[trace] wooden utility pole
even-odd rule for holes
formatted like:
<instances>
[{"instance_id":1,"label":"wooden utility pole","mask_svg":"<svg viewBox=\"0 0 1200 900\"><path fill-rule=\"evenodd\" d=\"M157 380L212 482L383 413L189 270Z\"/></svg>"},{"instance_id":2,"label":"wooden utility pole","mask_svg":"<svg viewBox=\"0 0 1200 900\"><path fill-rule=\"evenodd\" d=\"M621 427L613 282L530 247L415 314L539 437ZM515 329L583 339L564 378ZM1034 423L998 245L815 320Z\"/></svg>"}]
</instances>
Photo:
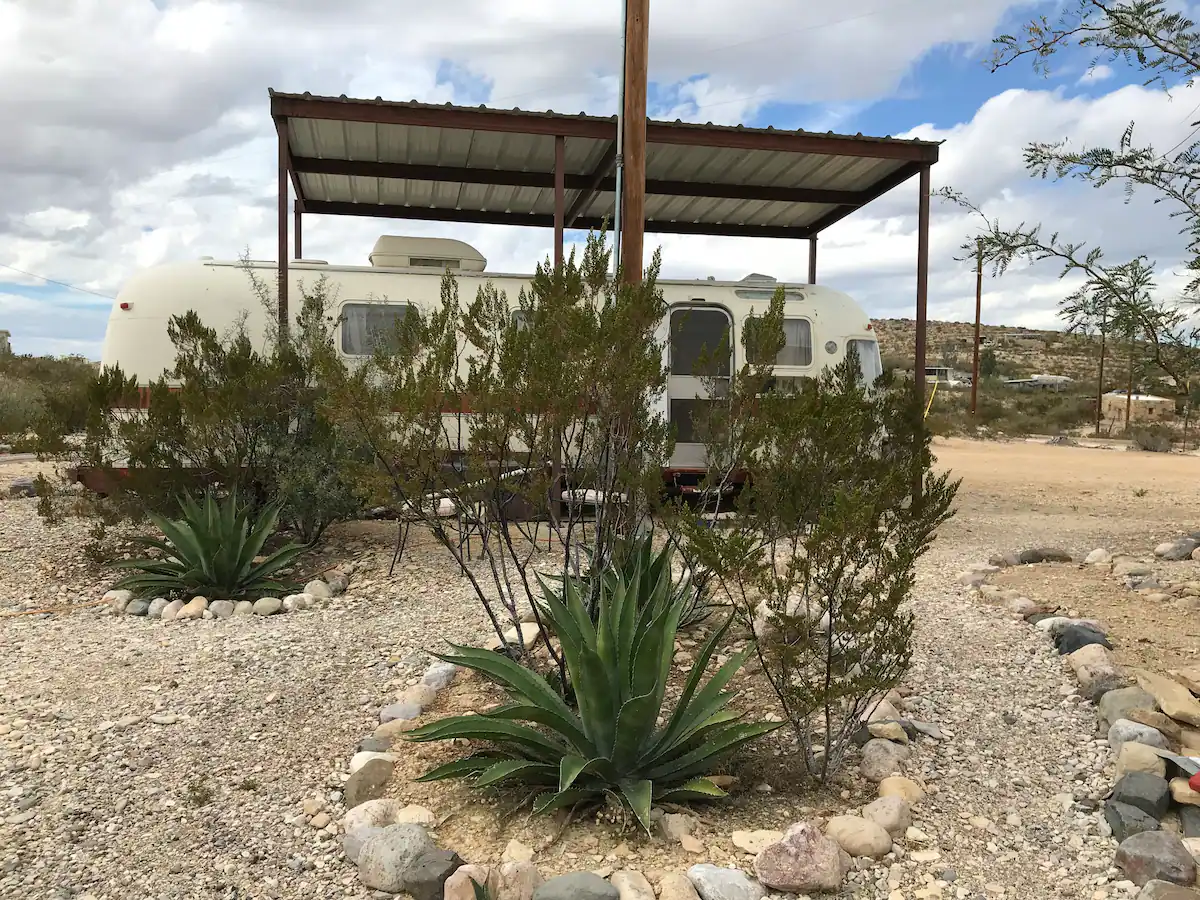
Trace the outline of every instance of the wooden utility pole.
<instances>
[{"instance_id":1,"label":"wooden utility pole","mask_svg":"<svg viewBox=\"0 0 1200 900\"><path fill-rule=\"evenodd\" d=\"M626 0L623 129L623 198L621 222L622 229L620 262L626 283L639 282L642 278L646 164L649 0Z\"/></svg>"},{"instance_id":2,"label":"wooden utility pole","mask_svg":"<svg viewBox=\"0 0 1200 900\"><path fill-rule=\"evenodd\" d=\"M977 415L977 396L980 373L981 310L983 264L982 241L977 245L977 266L974 341L973 366L971 397L971 416Z\"/></svg>"},{"instance_id":3,"label":"wooden utility pole","mask_svg":"<svg viewBox=\"0 0 1200 900\"><path fill-rule=\"evenodd\" d=\"M1100 356L1097 383L1097 392L1095 426L1095 437L1101 436L1103 414L1104 376L1104 367L1106 351L1106 340L1108 325L1108 308L1106 300L1101 312L1102 316L1100 326Z\"/></svg>"}]
</instances>

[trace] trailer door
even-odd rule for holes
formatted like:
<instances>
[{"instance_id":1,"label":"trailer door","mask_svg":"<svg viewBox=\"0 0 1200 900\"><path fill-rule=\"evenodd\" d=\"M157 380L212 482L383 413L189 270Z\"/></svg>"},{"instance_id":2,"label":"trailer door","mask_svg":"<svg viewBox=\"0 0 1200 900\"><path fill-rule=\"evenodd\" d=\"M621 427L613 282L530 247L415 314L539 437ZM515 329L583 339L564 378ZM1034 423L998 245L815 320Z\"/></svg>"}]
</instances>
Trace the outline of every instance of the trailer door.
<instances>
[{"instance_id":1,"label":"trailer door","mask_svg":"<svg viewBox=\"0 0 1200 900\"><path fill-rule=\"evenodd\" d=\"M670 311L670 365L667 389L669 404L669 419L676 432L676 446L671 465L678 467L703 467L706 463L705 447L697 439L694 417L711 398L710 383L719 392L728 385L733 365L732 319L726 310L714 306L685 304L672 307Z\"/></svg>"}]
</instances>

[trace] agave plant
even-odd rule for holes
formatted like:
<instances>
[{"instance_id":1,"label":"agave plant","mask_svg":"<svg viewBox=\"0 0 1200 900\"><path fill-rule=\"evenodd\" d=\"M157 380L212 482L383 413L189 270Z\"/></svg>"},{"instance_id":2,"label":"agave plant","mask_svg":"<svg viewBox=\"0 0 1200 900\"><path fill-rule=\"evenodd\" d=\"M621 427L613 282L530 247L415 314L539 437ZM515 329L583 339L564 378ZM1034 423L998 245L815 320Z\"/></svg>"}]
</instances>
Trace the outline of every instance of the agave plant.
<instances>
[{"instance_id":1,"label":"agave plant","mask_svg":"<svg viewBox=\"0 0 1200 900\"><path fill-rule=\"evenodd\" d=\"M589 563L589 576L608 583L610 591L617 576L623 578L628 586L638 583L637 596L647 598L652 596L654 587L664 575L670 579L671 600L679 600L682 606L679 627L685 629L698 625L708 619L721 605L711 600L708 590L709 572L702 571L675 579L671 573L671 545L666 545L656 554L653 549L652 534L643 534L630 538L618 539L606 566L596 567L592 554L586 551ZM583 590L589 600L596 596L594 585L589 583ZM561 586L564 576L548 576L555 583Z\"/></svg>"},{"instance_id":2,"label":"agave plant","mask_svg":"<svg viewBox=\"0 0 1200 900\"><path fill-rule=\"evenodd\" d=\"M151 513L150 517L166 539L141 538L140 542L161 552L161 556L117 561L116 568L136 570L118 581L114 587L145 595L199 594L212 599L247 599L290 591L295 586L273 579L274 574L289 565L304 549L302 545L290 543L259 562L255 560L275 528L280 510L278 503L268 504L252 521L250 505L240 505L235 492L220 501L208 490L201 505L189 496L180 500L183 519L176 521Z\"/></svg>"},{"instance_id":3,"label":"agave plant","mask_svg":"<svg viewBox=\"0 0 1200 900\"><path fill-rule=\"evenodd\" d=\"M673 711L666 715L663 705L684 598L672 593L669 566L651 586L644 579L629 584L618 570L601 582L597 624L588 615L577 579L564 579L561 595L543 582L544 616L561 645L577 708L573 709L542 677L501 654L452 644L453 653L438 655L446 661L481 672L503 688L512 702L483 714L448 717L408 733L411 741L432 741L464 738L489 742L490 747L426 773L420 781L466 777L477 787L517 783L535 791L534 812L616 799L649 831L651 805L656 801L721 798L726 794L707 776L733 751L780 726L773 723L746 723L728 706L735 694L725 689L754 649L752 645L734 655L702 685L705 671L733 617L710 635L699 652ZM661 712L667 724L656 727Z\"/></svg>"}]
</instances>

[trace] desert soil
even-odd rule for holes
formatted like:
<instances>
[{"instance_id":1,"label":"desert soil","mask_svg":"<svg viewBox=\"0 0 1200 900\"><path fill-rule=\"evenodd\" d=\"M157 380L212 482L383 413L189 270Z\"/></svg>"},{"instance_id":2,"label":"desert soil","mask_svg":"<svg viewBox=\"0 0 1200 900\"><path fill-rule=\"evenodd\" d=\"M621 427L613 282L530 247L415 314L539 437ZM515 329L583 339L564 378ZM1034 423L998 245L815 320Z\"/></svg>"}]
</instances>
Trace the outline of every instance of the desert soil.
<instances>
[{"instance_id":1,"label":"desert soil","mask_svg":"<svg viewBox=\"0 0 1200 900\"><path fill-rule=\"evenodd\" d=\"M131 898L367 897L333 835L309 825L301 803L321 799L336 822L346 762L397 690L417 677L443 639L471 642L485 637L484 618L452 564L427 543L413 549L393 579L386 576L392 532L378 523L354 523L335 530L324 560L356 561L349 592L326 609L273 617L168 624L106 615L82 604L100 597L110 580L83 557L88 526L75 520L48 527L36 517L36 500L0 502L0 897L108 900ZM955 579L966 566L1000 551L1055 545L1080 556L1098 546L1146 556L1158 542L1197 527L1200 458L1018 443L935 442L938 463L963 479L957 514L921 563L913 602L919 623L907 714L942 727L944 740L916 743L908 771L930 788L913 815L926 840L901 840L898 856L853 873L840 896L860 898L1131 898L1134 891L1111 866L1114 846L1096 810L1113 777L1111 756L1097 734L1095 716L1043 636L969 594ZM703 810L698 854L594 824L574 824L560 837L552 822L501 817L502 801L483 801L457 787L415 785L408 779L439 756L433 747L407 748L386 791L446 818L437 838L472 861L493 863L511 837L535 847L558 835L534 860L544 872L630 867L652 874L697 862L750 863L729 841L734 829L786 827L791 821L855 809L874 795L852 766L830 790L802 782L780 739L758 761L734 767L742 789L728 806ZM1091 573L1065 565L1006 572L1029 595L1105 619L1121 652L1164 666L1191 655L1198 631L1172 610L1145 611L1140 598ZM467 681L441 697L431 713L488 702L487 692ZM0 496L10 478L37 468L30 462L0 463ZM747 677L752 707L773 713L771 698ZM64 611L40 615L11 615L48 606Z\"/></svg>"}]
</instances>

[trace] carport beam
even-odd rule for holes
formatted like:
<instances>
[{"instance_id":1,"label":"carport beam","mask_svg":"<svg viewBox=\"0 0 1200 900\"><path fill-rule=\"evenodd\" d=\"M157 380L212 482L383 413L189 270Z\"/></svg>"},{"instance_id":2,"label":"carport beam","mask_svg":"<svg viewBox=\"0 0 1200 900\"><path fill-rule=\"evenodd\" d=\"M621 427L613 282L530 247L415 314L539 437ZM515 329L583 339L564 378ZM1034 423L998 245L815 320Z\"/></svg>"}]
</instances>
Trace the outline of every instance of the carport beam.
<instances>
[{"instance_id":1,"label":"carport beam","mask_svg":"<svg viewBox=\"0 0 1200 900\"><path fill-rule=\"evenodd\" d=\"M554 259L556 269L563 265L564 247L565 199L565 137L558 134L555 138L554 188Z\"/></svg>"},{"instance_id":2,"label":"carport beam","mask_svg":"<svg viewBox=\"0 0 1200 900\"><path fill-rule=\"evenodd\" d=\"M925 389L927 310L929 266L931 170L930 164L922 164L919 175L918 232L917 253L917 281L914 377L914 385L917 401L917 410L923 417L925 412ZM913 495L914 504L920 502L923 486L921 469L918 456L917 466L914 472ZM919 442L918 451L924 440L924 419L914 433L914 439Z\"/></svg>"},{"instance_id":3,"label":"carport beam","mask_svg":"<svg viewBox=\"0 0 1200 900\"><path fill-rule=\"evenodd\" d=\"M288 132L286 119L277 120L278 150L278 262L277 308L278 322L281 337L286 333L288 326L288 203L289 154Z\"/></svg>"},{"instance_id":4,"label":"carport beam","mask_svg":"<svg viewBox=\"0 0 1200 900\"><path fill-rule=\"evenodd\" d=\"M817 236L815 235L809 238L808 277L808 284L816 284L817 276Z\"/></svg>"},{"instance_id":5,"label":"carport beam","mask_svg":"<svg viewBox=\"0 0 1200 900\"><path fill-rule=\"evenodd\" d=\"M298 197L293 204L294 232L294 258L298 260L303 258L302 245L302 206Z\"/></svg>"}]
</instances>

